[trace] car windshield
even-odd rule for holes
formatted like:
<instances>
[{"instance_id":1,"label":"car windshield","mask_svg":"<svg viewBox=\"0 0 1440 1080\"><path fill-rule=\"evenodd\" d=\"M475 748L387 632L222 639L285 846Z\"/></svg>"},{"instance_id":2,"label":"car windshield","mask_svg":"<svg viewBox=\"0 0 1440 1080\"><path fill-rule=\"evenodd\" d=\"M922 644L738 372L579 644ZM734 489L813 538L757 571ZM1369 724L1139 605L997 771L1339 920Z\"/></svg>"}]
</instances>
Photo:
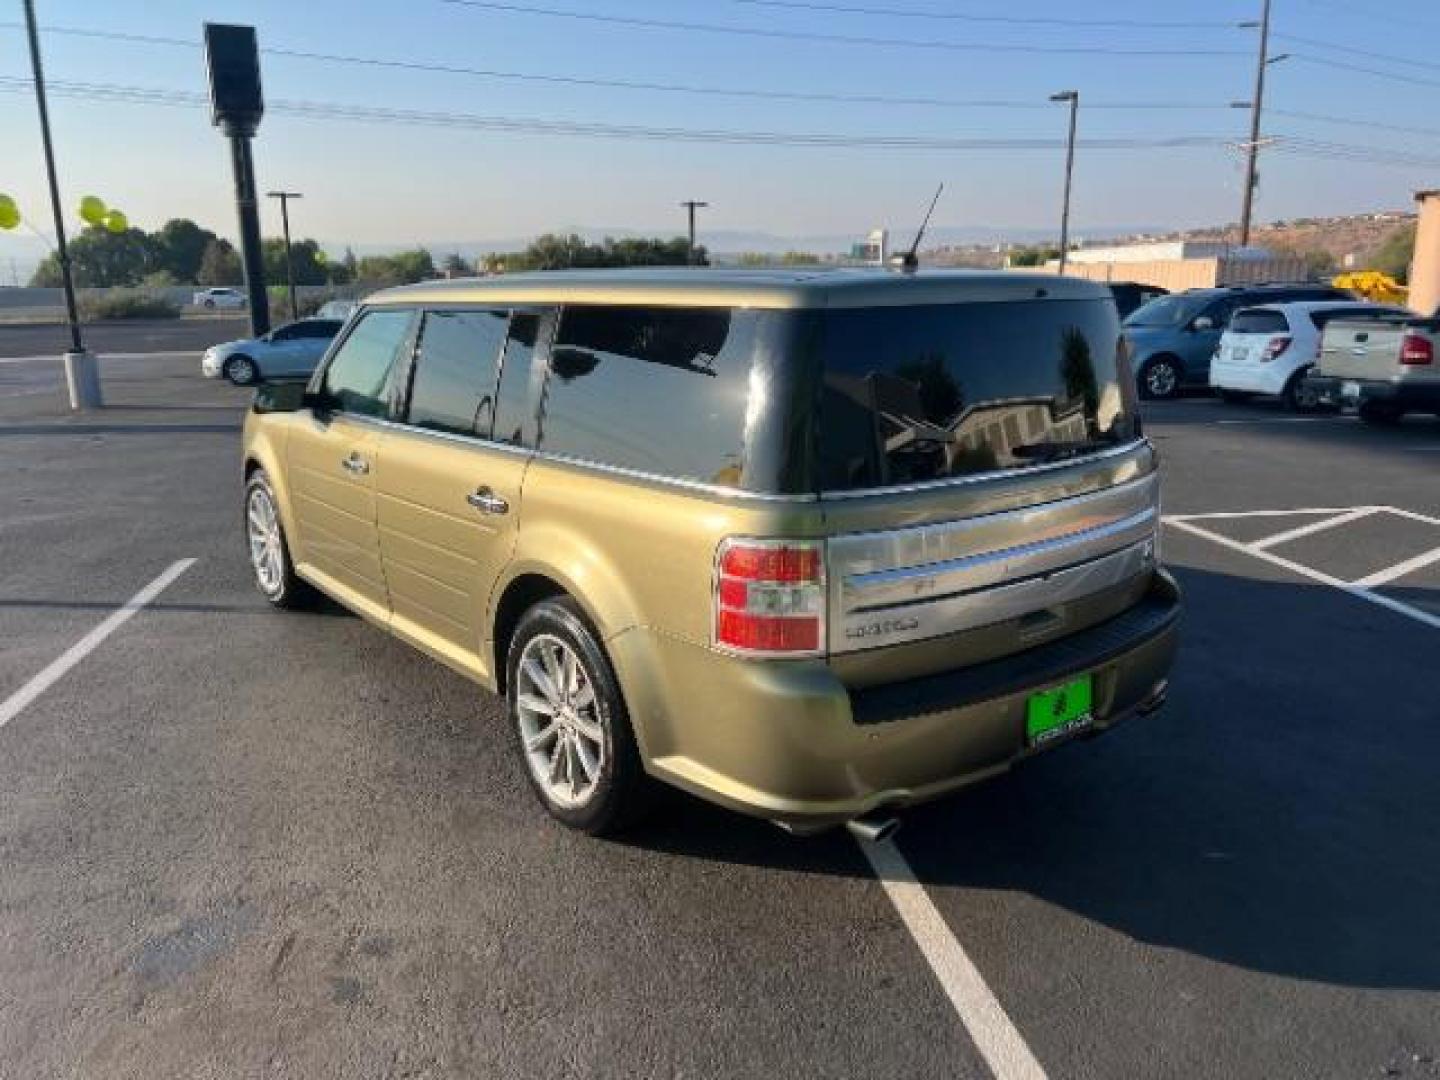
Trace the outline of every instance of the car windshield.
<instances>
[{"instance_id":1,"label":"car windshield","mask_svg":"<svg viewBox=\"0 0 1440 1080\"><path fill-rule=\"evenodd\" d=\"M1126 327L1179 327L1189 322L1207 302L1208 298L1177 296L1162 296L1140 307L1123 322Z\"/></svg>"}]
</instances>

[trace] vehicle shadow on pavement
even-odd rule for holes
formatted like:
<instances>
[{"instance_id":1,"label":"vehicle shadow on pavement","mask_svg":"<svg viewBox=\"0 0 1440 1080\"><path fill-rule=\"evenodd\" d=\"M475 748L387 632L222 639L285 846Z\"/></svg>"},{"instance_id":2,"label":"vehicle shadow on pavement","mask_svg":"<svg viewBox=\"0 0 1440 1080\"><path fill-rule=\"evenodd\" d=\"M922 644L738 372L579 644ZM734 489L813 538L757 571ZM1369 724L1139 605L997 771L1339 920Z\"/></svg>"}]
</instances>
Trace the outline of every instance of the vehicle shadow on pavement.
<instances>
[{"instance_id":1,"label":"vehicle shadow on pavement","mask_svg":"<svg viewBox=\"0 0 1440 1080\"><path fill-rule=\"evenodd\" d=\"M1440 895L1440 783L1440 708L1422 680L1424 658L1434 652L1436 632L1318 585L1267 582L1206 571L1180 569L1188 607L1170 705L1156 716L1043 755L1009 775L907 813L897 843L942 911L963 911L974 890L1020 891L1137 939L1241 967L1319 982L1366 987L1440 989L1440 936L1434 930ZM869 872L844 833L797 841L766 825L687 805L680 821L656 826L632 842L694 857L845 875Z\"/></svg>"}]
</instances>

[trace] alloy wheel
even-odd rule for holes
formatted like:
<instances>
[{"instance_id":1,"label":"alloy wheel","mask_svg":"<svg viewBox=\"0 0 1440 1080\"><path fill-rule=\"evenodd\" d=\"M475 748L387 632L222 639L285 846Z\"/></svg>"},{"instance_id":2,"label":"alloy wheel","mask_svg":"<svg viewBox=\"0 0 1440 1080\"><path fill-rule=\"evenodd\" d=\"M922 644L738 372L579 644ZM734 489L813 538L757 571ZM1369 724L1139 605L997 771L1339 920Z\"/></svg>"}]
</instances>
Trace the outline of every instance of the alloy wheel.
<instances>
[{"instance_id":1,"label":"alloy wheel","mask_svg":"<svg viewBox=\"0 0 1440 1080\"><path fill-rule=\"evenodd\" d=\"M575 650L552 634L539 634L526 643L516 670L516 713L526 760L539 787L557 806L572 808L583 806L593 797L603 778L607 752L607 736L592 678Z\"/></svg>"},{"instance_id":2,"label":"alloy wheel","mask_svg":"<svg viewBox=\"0 0 1440 1080\"><path fill-rule=\"evenodd\" d=\"M260 588L267 596L274 597L284 587L284 564L283 543L278 517L272 497L264 486L258 485L251 489L246 506L246 530L251 562Z\"/></svg>"}]
</instances>

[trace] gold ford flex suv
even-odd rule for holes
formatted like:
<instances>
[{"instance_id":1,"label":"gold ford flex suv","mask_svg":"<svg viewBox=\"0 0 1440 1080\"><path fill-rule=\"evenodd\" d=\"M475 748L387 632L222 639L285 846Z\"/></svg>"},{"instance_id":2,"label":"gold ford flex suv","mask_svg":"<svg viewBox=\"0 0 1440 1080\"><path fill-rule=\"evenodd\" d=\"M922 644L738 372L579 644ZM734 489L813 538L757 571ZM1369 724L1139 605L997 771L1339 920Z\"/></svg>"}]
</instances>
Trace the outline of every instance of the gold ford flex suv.
<instances>
[{"instance_id":1,"label":"gold ford flex suv","mask_svg":"<svg viewBox=\"0 0 1440 1080\"><path fill-rule=\"evenodd\" d=\"M1176 643L1178 590L1159 565L1157 456L1142 434L1113 301L1100 285L1020 274L677 270L567 272L421 284L375 294L355 313L308 384L262 386L244 428L244 529L258 587L277 608L302 604L317 589L506 699L516 752L545 808L569 826L600 833L632 820L655 779L801 831L850 820L875 830L890 808L946 793L1077 734L1099 731L1161 704Z\"/></svg>"}]
</instances>

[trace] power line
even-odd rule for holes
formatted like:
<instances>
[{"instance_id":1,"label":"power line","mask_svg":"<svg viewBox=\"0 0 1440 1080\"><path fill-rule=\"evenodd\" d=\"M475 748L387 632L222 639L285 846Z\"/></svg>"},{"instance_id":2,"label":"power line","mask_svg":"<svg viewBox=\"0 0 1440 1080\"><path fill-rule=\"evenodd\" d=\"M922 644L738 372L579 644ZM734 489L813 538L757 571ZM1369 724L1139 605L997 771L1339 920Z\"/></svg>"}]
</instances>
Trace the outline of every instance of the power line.
<instances>
[{"instance_id":1,"label":"power line","mask_svg":"<svg viewBox=\"0 0 1440 1080\"><path fill-rule=\"evenodd\" d=\"M549 134L666 141L865 149L955 151L988 150L1052 150L1064 147L1064 140L1049 138L969 138L665 127L389 108L297 100L267 101L267 111L303 117L450 127L532 134ZM52 93L76 99L200 108L208 107L208 96L197 92L96 83L52 82ZM1160 138L1106 138L1086 140L1079 145L1088 150L1120 150L1216 147L1227 143L1224 138L1205 136L1180 136ZM0 92L23 92L29 85L24 79L0 75Z\"/></svg>"},{"instance_id":2,"label":"power line","mask_svg":"<svg viewBox=\"0 0 1440 1080\"><path fill-rule=\"evenodd\" d=\"M918 107L1035 110L1049 109L1049 104L1037 96L1036 100L996 99L968 99L726 87L560 75L474 67L433 62L318 52L273 45L259 50L266 55L321 62L385 68L501 80L512 80L562 85L739 98ZM62 26L45 27L43 33L145 44L200 49L201 43L186 39ZM1087 102L1087 109L1126 111L1196 111L1229 108L1223 103L1153 101L1149 102ZM19 25L0 21L0 27Z\"/></svg>"},{"instance_id":3,"label":"power line","mask_svg":"<svg viewBox=\"0 0 1440 1080\"><path fill-rule=\"evenodd\" d=\"M1248 55L1241 50L1180 48L1163 49L1145 48L1119 48L1104 46L1047 46L979 43L851 35L611 15L501 2L497 0L440 0L450 5L541 17L565 19L646 29L673 30L819 42L870 47L906 48L968 52L1064 55L1100 55L1120 57L1161 57L1173 59Z\"/></svg>"},{"instance_id":4,"label":"power line","mask_svg":"<svg viewBox=\"0 0 1440 1080\"><path fill-rule=\"evenodd\" d=\"M1052 26L1076 28L1151 29L1233 29L1234 23L1218 21L1158 21L1127 19L1075 19L1059 17L1033 17L930 11L905 8L813 2L809 0L729 0L733 3L764 7L849 14L873 15L925 20L1029 26Z\"/></svg>"},{"instance_id":5,"label":"power line","mask_svg":"<svg viewBox=\"0 0 1440 1080\"><path fill-rule=\"evenodd\" d=\"M1279 109L1267 106L1267 113L1277 116L1333 125L1357 127L1403 134L1416 134L1440 138L1440 128L1431 128L1394 124L1352 117L1341 117L1300 111Z\"/></svg>"},{"instance_id":6,"label":"power line","mask_svg":"<svg viewBox=\"0 0 1440 1080\"><path fill-rule=\"evenodd\" d=\"M1432 61L1423 61L1387 53L1345 45L1307 37L1277 32L1273 32L1271 36L1278 40L1374 59L1413 66L1424 70L1440 72L1440 66Z\"/></svg>"},{"instance_id":7,"label":"power line","mask_svg":"<svg viewBox=\"0 0 1440 1080\"><path fill-rule=\"evenodd\" d=\"M1304 54L1292 54L1292 58L1299 62L1368 75L1379 78L1411 85L1422 85L1440 87L1440 79L1426 79L1416 75L1381 70L1334 59Z\"/></svg>"}]
</instances>

